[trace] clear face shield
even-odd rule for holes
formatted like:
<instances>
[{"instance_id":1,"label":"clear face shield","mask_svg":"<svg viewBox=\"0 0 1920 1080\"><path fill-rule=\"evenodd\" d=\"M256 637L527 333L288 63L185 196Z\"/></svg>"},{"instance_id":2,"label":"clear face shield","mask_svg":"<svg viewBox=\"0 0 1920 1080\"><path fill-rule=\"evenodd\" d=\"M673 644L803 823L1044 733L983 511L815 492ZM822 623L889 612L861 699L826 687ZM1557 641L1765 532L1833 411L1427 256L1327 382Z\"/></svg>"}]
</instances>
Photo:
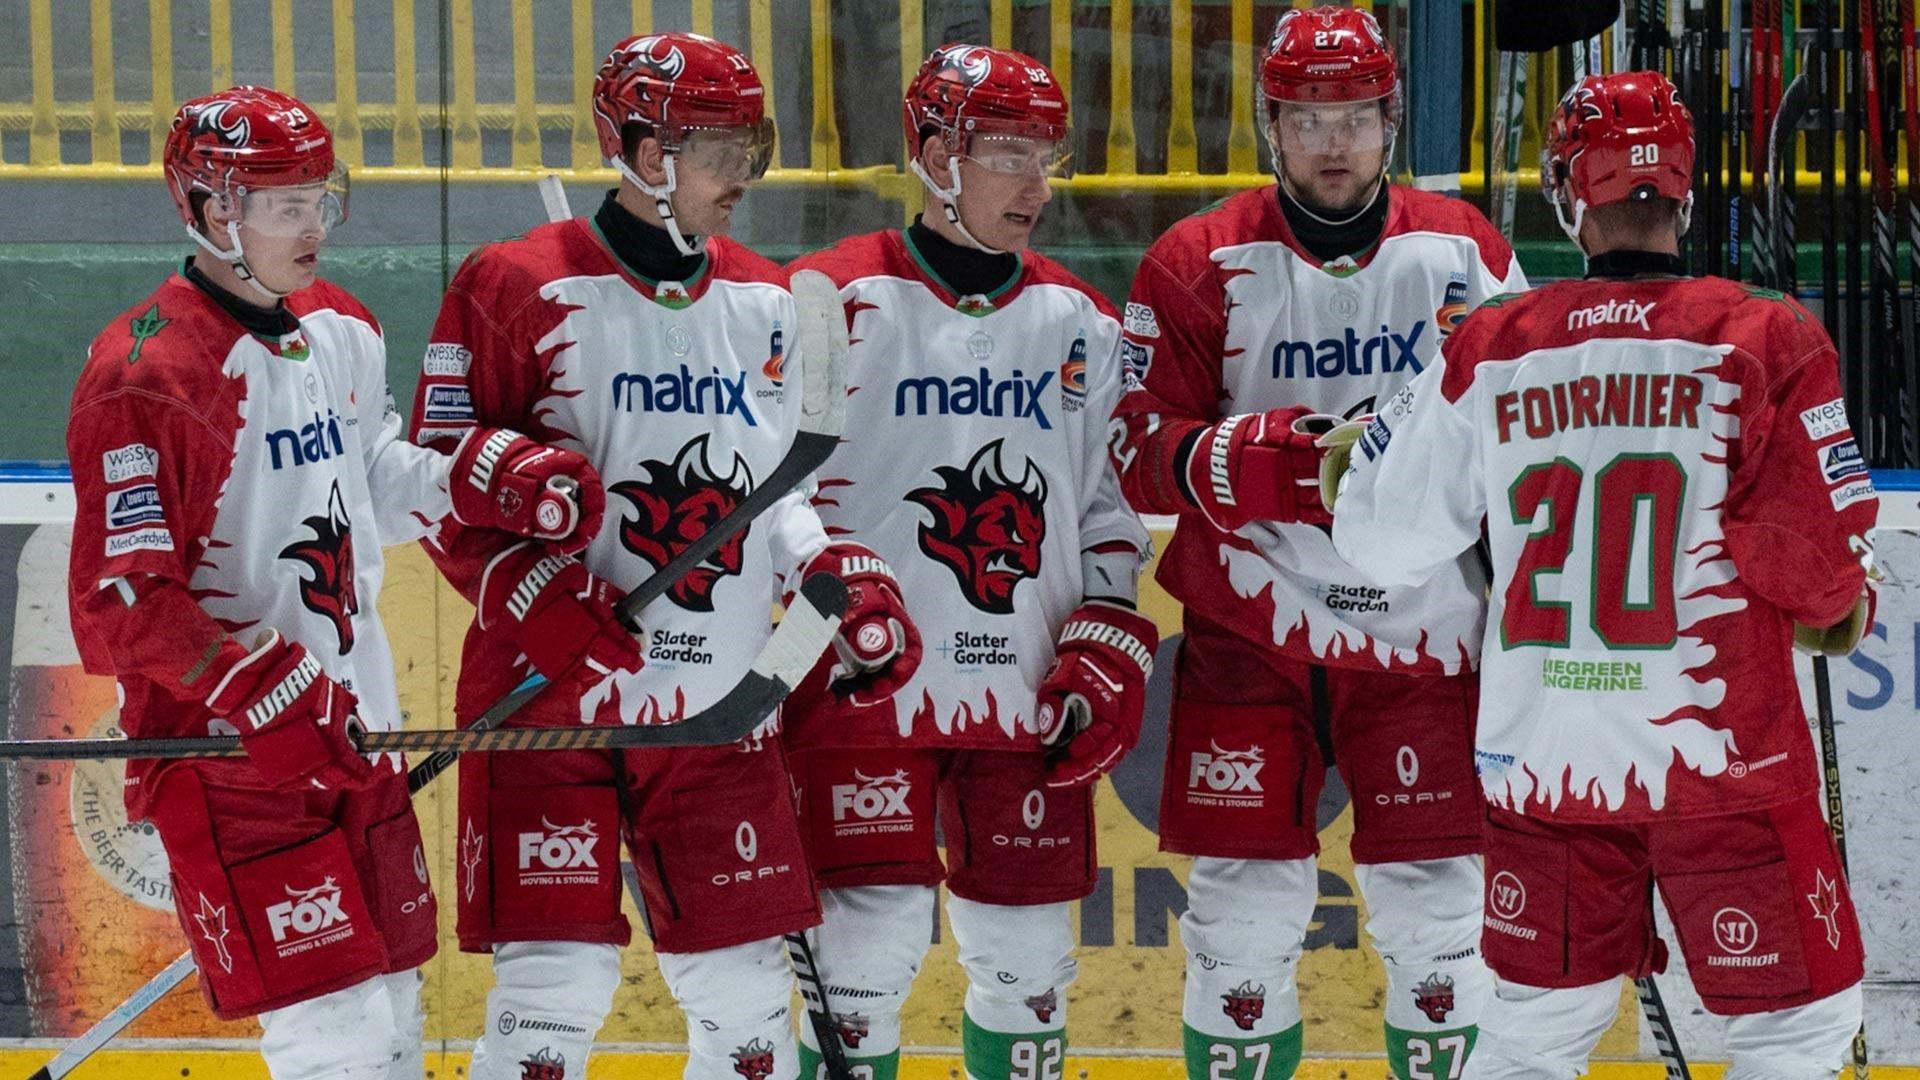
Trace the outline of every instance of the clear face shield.
<instances>
[{"instance_id":1,"label":"clear face shield","mask_svg":"<svg viewBox=\"0 0 1920 1080\"><path fill-rule=\"evenodd\" d=\"M1353 102L1304 103L1284 101L1274 102L1269 134L1276 154L1316 157L1369 156L1376 152L1384 156L1391 152L1395 129L1386 119L1383 98Z\"/></svg>"},{"instance_id":2,"label":"clear face shield","mask_svg":"<svg viewBox=\"0 0 1920 1080\"><path fill-rule=\"evenodd\" d=\"M294 238L316 234L323 238L348 218L349 178L345 164L336 164L328 178L320 183L283 187L278 186L258 188L247 192L240 200L238 223L262 235L277 238Z\"/></svg>"},{"instance_id":3,"label":"clear face shield","mask_svg":"<svg viewBox=\"0 0 1920 1080\"><path fill-rule=\"evenodd\" d=\"M982 133L973 136L961 157L987 172L1002 176L1053 179L1065 179L1072 175L1071 149L1066 142L1041 139L1028 136Z\"/></svg>"},{"instance_id":4,"label":"clear face shield","mask_svg":"<svg viewBox=\"0 0 1920 1080\"><path fill-rule=\"evenodd\" d=\"M741 184L760 180L769 168L774 146L774 125L771 118L764 118L754 126L694 129L684 136L676 153L680 167L694 170L728 184Z\"/></svg>"}]
</instances>

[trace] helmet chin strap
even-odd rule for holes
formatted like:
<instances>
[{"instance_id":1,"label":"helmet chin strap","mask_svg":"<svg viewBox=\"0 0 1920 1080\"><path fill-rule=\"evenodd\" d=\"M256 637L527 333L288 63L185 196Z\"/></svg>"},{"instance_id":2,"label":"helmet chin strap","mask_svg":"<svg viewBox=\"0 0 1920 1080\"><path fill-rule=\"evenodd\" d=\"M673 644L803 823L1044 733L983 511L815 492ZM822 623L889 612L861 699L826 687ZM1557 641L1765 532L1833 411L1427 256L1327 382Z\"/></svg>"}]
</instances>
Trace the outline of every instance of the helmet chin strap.
<instances>
[{"instance_id":1,"label":"helmet chin strap","mask_svg":"<svg viewBox=\"0 0 1920 1080\"><path fill-rule=\"evenodd\" d=\"M695 244L699 237L687 238L680 229L669 199L677 188L675 154L667 153L662 156L666 183L658 186L647 183L620 158L614 158L611 163L621 176L645 194L654 199L656 211L676 248L683 255L692 256L700 253L701 248Z\"/></svg>"},{"instance_id":2,"label":"helmet chin strap","mask_svg":"<svg viewBox=\"0 0 1920 1080\"><path fill-rule=\"evenodd\" d=\"M227 234L232 245L231 250L223 250L214 245L201 231L190 226L186 230L191 238L208 253L231 266L237 277L266 302L265 306L272 307L277 305L290 293L273 290L260 281L247 264L238 231L237 221L229 220L226 227Z\"/></svg>"},{"instance_id":3,"label":"helmet chin strap","mask_svg":"<svg viewBox=\"0 0 1920 1080\"><path fill-rule=\"evenodd\" d=\"M972 247L991 255L1004 255L1009 253L990 246L975 238L961 221L956 204L963 188L957 161L950 157L949 173L951 177L951 186L943 188L935 183L921 165L917 158L909 161L908 167L936 197L941 203L946 219Z\"/></svg>"}]
</instances>

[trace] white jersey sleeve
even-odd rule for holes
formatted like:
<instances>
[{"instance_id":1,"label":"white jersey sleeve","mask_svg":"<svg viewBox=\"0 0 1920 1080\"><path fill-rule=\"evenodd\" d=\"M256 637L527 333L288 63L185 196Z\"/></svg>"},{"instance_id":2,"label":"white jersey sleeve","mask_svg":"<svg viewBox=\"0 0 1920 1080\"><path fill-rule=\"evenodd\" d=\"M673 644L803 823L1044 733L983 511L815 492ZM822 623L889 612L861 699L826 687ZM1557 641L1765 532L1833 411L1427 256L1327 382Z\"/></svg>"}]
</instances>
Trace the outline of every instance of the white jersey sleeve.
<instances>
[{"instance_id":1,"label":"white jersey sleeve","mask_svg":"<svg viewBox=\"0 0 1920 1080\"><path fill-rule=\"evenodd\" d=\"M1081 511L1080 540L1083 551L1115 542L1128 544L1141 553L1143 562L1150 548L1150 540L1139 518L1124 498L1117 472L1105 447L1115 436L1114 411L1126 384L1118 325L1096 327L1096 332L1112 329L1111 339L1088 369L1089 383L1086 406L1090 420L1081 430L1082 491L1086 493ZM1099 348L1092 339L1089 347Z\"/></svg>"}]
</instances>

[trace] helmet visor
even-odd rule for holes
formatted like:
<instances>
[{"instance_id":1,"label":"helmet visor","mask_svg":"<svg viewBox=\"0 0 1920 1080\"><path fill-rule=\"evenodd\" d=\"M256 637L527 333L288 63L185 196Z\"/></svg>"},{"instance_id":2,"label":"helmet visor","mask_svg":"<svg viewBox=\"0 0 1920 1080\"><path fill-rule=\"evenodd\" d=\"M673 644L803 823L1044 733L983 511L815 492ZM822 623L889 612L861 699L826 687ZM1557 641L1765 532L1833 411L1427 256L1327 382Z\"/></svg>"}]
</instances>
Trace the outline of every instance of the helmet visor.
<instances>
[{"instance_id":1,"label":"helmet visor","mask_svg":"<svg viewBox=\"0 0 1920 1080\"><path fill-rule=\"evenodd\" d=\"M268 236L290 238L313 234L324 236L348 219L349 179L345 164L336 164L328 178L322 182L302 185L260 187L247 191L240 203L240 223L252 230Z\"/></svg>"},{"instance_id":2,"label":"helmet visor","mask_svg":"<svg viewBox=\"0 0 1920 1080\"><path fill-rule=\"evenodd\" d=\"M744 183L761 179L769 168L774 144L774 124L770 118L763 118L753 126L693 129L682 138L677 154L683 167L690 168L728 183Z\"/></svg>"},{"instance_id":3,"label":"helmet visor","mask_svg":"<svg viewBox=\"0 0 1920 1080\"><path fill-rule=\"evenodd\" d=\"M1284 153L1318 156L1384 150L1392 143L1393 127L1387 122L1384 97L1354 102L1312 102L1273 101L1271 123L1277 148Z\"/></svg>"},{"instance_id":4,"label":"helmet visor","mask_svg":"<svg viewBox=\"0 0 1920 1080\"><path fill-rule=\"evenodd\" d=\"M1023 136L985 133L973 136L963 157L988 172L1005 176L1043 178L1066 178L1072 175L1071 149L1066 142Z\"/></svg>"}]
</instances>

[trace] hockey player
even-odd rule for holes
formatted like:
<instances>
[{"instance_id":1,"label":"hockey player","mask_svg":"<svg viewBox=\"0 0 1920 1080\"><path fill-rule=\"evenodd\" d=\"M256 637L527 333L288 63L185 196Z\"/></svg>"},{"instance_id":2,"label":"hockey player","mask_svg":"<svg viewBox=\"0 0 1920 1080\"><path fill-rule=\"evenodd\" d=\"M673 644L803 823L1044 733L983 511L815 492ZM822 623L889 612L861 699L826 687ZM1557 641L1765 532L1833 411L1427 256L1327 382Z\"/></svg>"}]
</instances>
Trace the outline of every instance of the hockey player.
<instances>
[{"instance_id":1,"label":"hockey player","mask_svg":"<svg viewBox=\"0 0 1920 1080\"><path fill-rule=\"evenodd\" d=\"M126 787L129 816L153 822L170 859L176 904L211 1009L225 1019L259 1016L265 1063L275 1080L418 1080L423 1070L418 968L436 949L435 900L399 756L364 759L348 738L352 729L391 730L401 723L391 658L377 611L383 546L413 539L448 512L469 527L585 544L599 524L600 484L580 454L540 447L511 431L474 429L450 458L407 444L387 390L380 325L349 293L315 276L321 244L347 214L347 181L326 126L300 101L268 88L240 86L183 105L160 155L171 193L197 249L182 268L95 338L74 395L68 442L78 504L69 572L73 623L86 669L118 679L121 725L134 738L239 734L244 758L131 762ZM555 483L577 485L580 508Z\"/></svg>"},{"instance_id":2,"label":"hockey player","mask_svg":"<svg viewBox=\"0 0 1920 1080\"><path fill-rule=\"evenodd\" d=\"M817 960L839 1039L858 1074L890 1080L898 1073L901 1008L926 951L937 883L947 881L949 917L968 982L962 1021L966 1074L974 1080L1059 1076L1066 1042L1067 988L1076 975L1069 907L1096 885L1092 786L1137 740L1157 631L1133 606L1147 535L1124 501L1103 446L1121 385L1119 316L1107 300L1028 244L1067 152L1067 101L1043 63L1017 52L955 43L934 51L909 85L902 113L909 165L933 196L912 226L850 238L793 266L824 271L839 284L852 322L848 434L822 473L819 512L830 533L869 541L896 569L931 648L916 677L878 706L822 700L792 727L809 851L825 891ZM821 1060L814 1030L802 1029L809 1080ZM936 806L948 853L943 867L935 845Z\"/></svg>"},{"instance_id":3,"label":"hockey player","mask_svg":"<svg viewBox=\"0 0 1920 1080\"><path fill-rule=\"evenodd\" d=\"M478 609L463 654L455 711L464 723L533 668L550 674L574 661L566 627L606 620L618 595L638 586L747 495L790 445L801 402L785 380L797 333L785 271L728 239L732 209L767 166L773 139L760 82L746 56L727 44L685 33L623 39L600 66L592 98L600 148L622 179L593 216L549 224L475 252L452 281L429 345L415 406L416 439L436 443L505 417L592 458L608 482L607 526L577 563L455 526L443 531L430 550ZM780 935L814 924L819 913L778 738L737 747L493 755L462 760L458 934L464 950L493 952L495 979L471 1073L477 1080L580 1079L620 978L618 950L631 936L620 906L619 840L629 845L663 978L686 1015L692 1080L792 1080L798 1069L788 1008L793 983ZM851 588L841 636L859 646L861 691L884 695L912 673L920 649L886 564L858 544L829 542L803 491L795 491L640 612L641 640L602 654L595 676L531 705L529 723L671 723L712 705L741 678L768 635L772 605L808 571L836 572Z\"/></svg>"},{"instance_id":4,"label":"hockey player","mask_svg":"<svg viewBox=\"0 0 1920 1080\"><path fill-rule=\"evenodd\" d=\"M1469 204L1389 184L1385 173L1400 112L1396 63L1372 16L1356 9L1314 8L1284 13L1262 54L1258 91L1278 184L1238 194L1175 225L1146 252L1125 313L1125 357L1140 385L1119 404L1125 439L1115 448L1127 494L1138 511L1180 515L1158 576L1185 609L1160 819L1161 849L1195 856L1180 934L1188 956L1183 1014L1189 1076L1276 1080L1292 1075L1302 1050L1294 970L1318 894L1316 808L1326 764L1337 765L1354 807L1352 855L1387 978L1384 1018L1388 1062L1400 1080L1449 1075L1469 1047L1490 978L1477 952L1481 883L1469 735L1486 573L1468 552L1420 587L1385 586L1339 560L1327 536L1317 495L1299 486L1302 414L1366 415L1435 359L1441 342L1474 303L1525 284L1508 245Z\"/></svg>"},{"instance_id":5,"label":"hockey player","mask_svg":"<svg viewBox=\"0 0 1920 1080\"><path fill-rule=\"evenodd\" d=\"M1688 279L1677 251L1691 208L1692 124L1673 87L1656 72L1587 77L1564 97L1547 133L1542 185L1568 233L1589 257L1587 278L1488 303L1361 435L1333 523L1337 550L1387 584L1406 588L1448 568L1487 531L1494 566L1475 757L1488 806L1485 951L1499 979L1467 1076L1574 1078L1615 1015L1620 980L1661 970L1667 952L1654 933L1652 887L1659 887L1704 1005L1728 1020L1729 1080L1808 1080L1832 1077L1861 1018L1861 935L1826 824L1790 652L1797 628L1815 649L1841 656L1871 627L1870 538L1878 503L1845 417L1834 347L1815 318L1782 294L1712 277Z\"/></svg>"}]
</instances>

